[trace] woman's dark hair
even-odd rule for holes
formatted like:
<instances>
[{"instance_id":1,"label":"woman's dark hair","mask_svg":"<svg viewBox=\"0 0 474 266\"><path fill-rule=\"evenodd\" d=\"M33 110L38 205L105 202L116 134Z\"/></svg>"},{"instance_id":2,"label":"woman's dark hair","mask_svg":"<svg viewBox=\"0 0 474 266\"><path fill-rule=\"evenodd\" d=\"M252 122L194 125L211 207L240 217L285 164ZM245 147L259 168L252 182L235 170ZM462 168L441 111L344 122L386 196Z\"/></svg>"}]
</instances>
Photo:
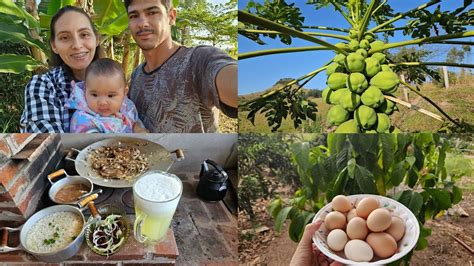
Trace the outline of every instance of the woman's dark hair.
<instances>
[{"instance_id":1,"label":"woman's dark hair","mask_svg":"<svg viewBox=\"0 0 474 266\"><path fill-rule=\"evenodd\" d=\"M87 18L94 33L98 37L99 33L95 27L89 15L82 9L77 7L71 6L65 6L58 10L56 14L52 17L50 27L50 47L53 40L54 42L56 32L55 31L55 26L59 18L63 15L68 12L75 12L79 13L83 15ZM60 56L51 50L52 57L52 62L50 62L50 66L64 66L67 70L71 71L70 67L66 65ZM102 51L100 45L97 46L92 62L96 60L101 57Z\"/></svg>"},{"instance_id":2,"label":"woman's dark hair","mask_svg":"<svg viewBox=\"0 0 474 266\"><path fill-rule=\"evenodd\" d=\"M119 74L125 85L126 83L126 79L121 65L117 62L111 59L107 58L102 58L94 61L87 67L85 74L85 78L87 81L87 77L91 74L104 76L110 76L114 74Z\"/></svg>"},{"instance_id":3,"label":"woman's dark hair","mask_svg":"<svg viewBox=\"0 0 474 266\"><path fill-rule=\"evenodd\" d=\"M161 0L162 5L163 4L167 11L172 7L172 0ZM134 1L132 0L124 0L124 4L127 11L128 13L128 9L129 5Z\"/></svg>"}]
</instances>

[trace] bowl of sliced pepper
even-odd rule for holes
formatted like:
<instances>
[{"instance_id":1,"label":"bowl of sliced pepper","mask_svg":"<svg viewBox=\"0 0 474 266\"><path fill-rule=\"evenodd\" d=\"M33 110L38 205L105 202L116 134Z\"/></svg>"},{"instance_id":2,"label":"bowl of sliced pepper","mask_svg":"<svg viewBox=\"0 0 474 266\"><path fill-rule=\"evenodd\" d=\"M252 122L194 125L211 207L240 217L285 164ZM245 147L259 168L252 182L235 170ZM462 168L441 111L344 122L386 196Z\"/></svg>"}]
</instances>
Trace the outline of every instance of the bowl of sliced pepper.
<instances>
[{"instance_id":1,"label":"bowl of sliced pepper","mask_svg":"<svg viewBox=\"0 0 474 266\"><path fill-rule=\"evenodd\" d=\"M100 215L101 219L90 223L85 230L84 235L87 244L92 251L100 255L109 256L117 252L127 241L130 231L129 223L126 215L123 209L117 205L113 204L107 204L98 207L97 210Z\"/></svg>"}]
</instances>

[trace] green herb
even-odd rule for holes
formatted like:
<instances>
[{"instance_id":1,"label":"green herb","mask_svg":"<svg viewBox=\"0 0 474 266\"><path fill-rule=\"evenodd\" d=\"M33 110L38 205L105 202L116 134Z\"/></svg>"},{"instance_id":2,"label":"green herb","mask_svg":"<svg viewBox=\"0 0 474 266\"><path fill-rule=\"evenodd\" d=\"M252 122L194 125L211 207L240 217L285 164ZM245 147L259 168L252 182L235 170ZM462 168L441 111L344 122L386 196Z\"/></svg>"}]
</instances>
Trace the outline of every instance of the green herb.
<instances>
[{"instance_id":1,"label":"green herb","mask_svg":"<svg viewBox=\"0 0 474 266\"><path fill-rule=\"evenodd\" d=\"M44 239L43 243L47 245L51 245L55 243L55 239Z\"/></svg>"},{"instance_id":2,"label":"green herb","mask_svg":"<svg viewBox=\"0 0 474 266\"><path fill-rule=\"evenodd\" d=\"M59 238L59 235L56 231L53 235L54 238Z\"/></svg>"}]
</instances>

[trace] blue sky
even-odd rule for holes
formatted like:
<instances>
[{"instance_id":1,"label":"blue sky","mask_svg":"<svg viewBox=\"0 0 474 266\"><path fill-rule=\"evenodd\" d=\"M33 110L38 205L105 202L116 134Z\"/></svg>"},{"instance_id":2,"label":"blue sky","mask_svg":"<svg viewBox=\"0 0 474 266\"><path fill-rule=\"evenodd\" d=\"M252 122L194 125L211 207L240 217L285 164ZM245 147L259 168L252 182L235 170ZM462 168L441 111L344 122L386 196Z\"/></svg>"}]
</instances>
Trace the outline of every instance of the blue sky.
<instances>
[{"instance_id":1,"label":"blue sky","mask_svg":"<svg viewBox=\"0 0 474 266\"><path fill-rule=\"evenodd\" d=\"M271 55L239 60L239 95L266 90L282 78L298 78L322 66L334 56L334 53L329 51L313 51L309 52L305 52ZM305 18L304 25L313 25L345 28L349 28L348 22L338 13L334 12L332 7L316 10L311 5L301 4L297 4ZM289 46L282 43L268 38L263 39L268 45L259 45L248 39L239 35L238 39L239 47L239 53L276 48L281 48L307 46L312 46L316 44L301 39L293 38L292 44ZM407 11L429 1L397 0L388 0L395 13ZM447 51L452 47L449 45L430 45L431 49L436 49L436 55L428 61L445 61ZM319 89L325 89L326 76L323 71L305 85L306 88ZM449 10L452 11L461 5L463 1L459 0L443 0L441 4L441 11ZM402 31L397 31L394 37L390 38L389 41L394 42L412 39L408 36L403 36ZM239 0L238 3L239 10L244 8L249 1L247 0ZM474 62L474 50L468 58L464 62ZM407 20L400 20L395 23L395 26L404 26ZM333 43L341 42L337 39L327 38L322 38L326 41ZM438 5L434 5L427 9L433 11ZM473 38L464 38L463 41L473 41ZM329 33L338 33L331 31L321 31ZM376 25L372 24L368 26L371 28ZM290 4L295 1L285 1ZM297 1L295 2L302 3L307 1ZM450 71L456 70L450 67ZM263 2L263 0L258 0L258 2ZM378 36L382 39L382 34Z\"/></svg>"}]
</instances>

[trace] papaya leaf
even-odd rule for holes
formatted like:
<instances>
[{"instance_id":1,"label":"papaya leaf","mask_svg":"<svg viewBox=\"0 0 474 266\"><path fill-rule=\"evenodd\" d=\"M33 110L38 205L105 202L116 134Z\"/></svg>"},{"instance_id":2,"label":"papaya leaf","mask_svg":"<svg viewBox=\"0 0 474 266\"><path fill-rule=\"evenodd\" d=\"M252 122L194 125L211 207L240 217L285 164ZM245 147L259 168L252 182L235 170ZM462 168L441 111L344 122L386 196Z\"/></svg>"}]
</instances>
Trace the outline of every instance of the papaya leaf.
<instances>
[{"instance_id":1,"label":"papaya leaf","mask_svg":"<svg viewBox=\"0 0 474 266\"><path fill-rule=\"evenodd\" d=\"M392 164L394 160L395 144L395 135L393 134L379 134L379 138L382 148L381 147L382 152L381 156L382 162L382 167L383 173L387 173Z\"/></svg>"},{"instance_id":2,"label":"papaya leaf","mask_svg":"<svg viewBox=\"0 0 474 266\"><path fill-rule=\"evenodd\" d=\"M350 176L355 179L358 185L361 192L368 194L377 194L377 189L374 181L374 177L372 173L364 167L356 164L353 172L352 175L349 173Z\"/></svg>"},{"instance_id":3,"label":"papaya leaf","mask_svg":"<svg viewBox=\"0 0 474 266\"><path fill-rule=\"evenodd\" d=\"M302 213L298 213L292 220L289 227L289 233L290 239L291 239L295 242L299 242L304 231L305 224L307 216Z\"/></svg>"},{"instance_id":4,"label":"papaya leaf","mask_svg":"<svg viewBox=\"0 0 474 266\"><path fill-rule=\"evenodd\" d=\"M419 175L418 171L415 170L415 167L410 167L407 174L407 184L410 188L414 188L417 183L418 179L419 179Z\"/></svg>"}]
</instances>

